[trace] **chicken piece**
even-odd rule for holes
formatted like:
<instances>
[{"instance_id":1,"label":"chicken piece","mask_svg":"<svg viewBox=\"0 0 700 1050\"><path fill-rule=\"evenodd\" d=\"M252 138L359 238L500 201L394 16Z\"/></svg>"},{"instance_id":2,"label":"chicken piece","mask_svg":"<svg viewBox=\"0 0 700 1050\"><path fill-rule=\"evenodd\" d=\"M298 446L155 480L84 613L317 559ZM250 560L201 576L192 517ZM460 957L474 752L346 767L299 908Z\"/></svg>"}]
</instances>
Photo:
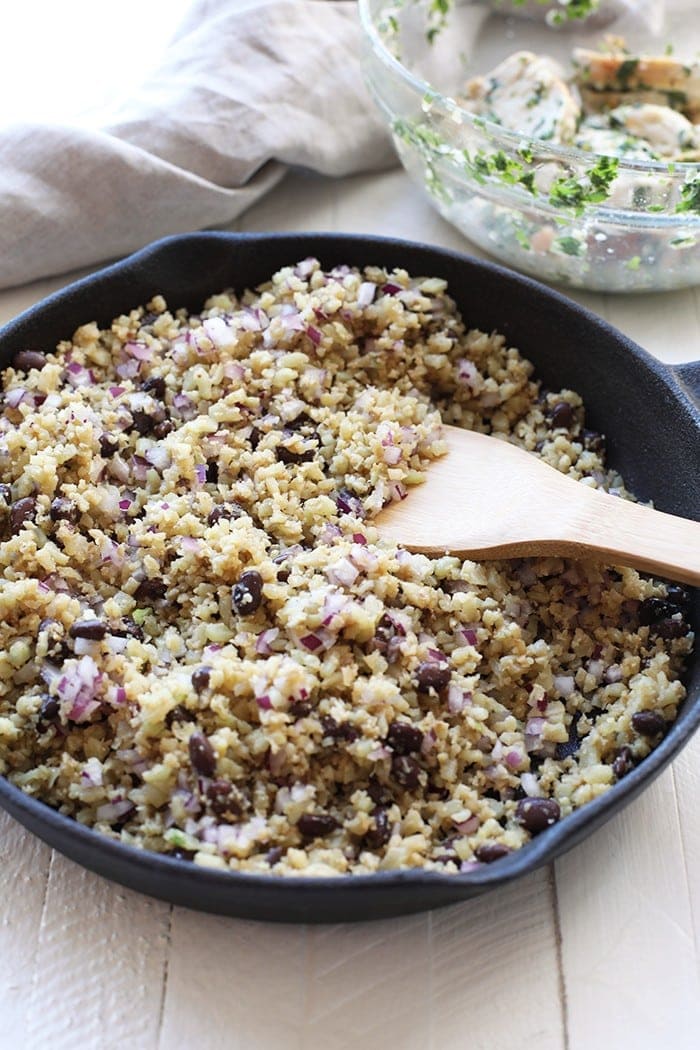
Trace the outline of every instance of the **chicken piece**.
<instances>
[{"instance_id":1,"label":"chicken piece","mask_svg":"<svg viewBox=\"0 0 700 1050\"><path fill-rule=\"evenodd\" d=\"M628 92L619 90L613 90L609 91L590 88L584 85L578 85L584 111L588 113L606 112L631 102L663 106L682 113L693 123L700 123L700 100L696 103L691 103L683 93L670 91L666 92L653 90L636 90Z\"/></svg>"},{"instance_id":2,"label":"chicken piece","mask_svg":"<svg viewBox=\"0 0 700 1050\"><path fill-rule=\"evenodd\" d=\"M613 156L628 160L659 160L659 155L655 153L648 143L632 136L623 131L606 126L600 127L585 121L580 126L573 143L578 148L601 156Z\"/></svg>"},{"instance_id":3,"label":"chicken piece","mask_svg":"<svg viewBox=\"0 0 700 1050\"><path fill-rule=\"evenodd\" d=\"M695 126L684 116L666 106L647 104L620 105L609 113L611 129L624 129L629 135L647 143L658 156L664 158L679 158L682 154L700 149L700 129Z\"/></svg>"},{"instance_id":4,"label":"chicken piece","mask_svg":"<svg viewBox=\"0 0 700 1050\"><path fill-rule=\"evenodd\" d=\"M571 142L575 133L581 110L577 93L566 85L563 70L553 59L526 51L520 51L510 56L486 75L475 78L467 83L464 97L459 101L473 112L525 136L562 143Z\"/></svg>"},{"instance_id":5,"label":"chicken piece","mask_svg":"<svg viewBox=\"0 0 700 1050\"><path fill-rule=\"evenodd\" d=\"M700 106L700 61L694 60L685 63L672 56L631 55L623 51L608 52L577 48L573 52L572 59L576 72L576 82L589 95L599 92L625 93L658 92L666 105L674 100L674 108L684 112L688 109L697 110Z\"/></svg>"}]
</instances>

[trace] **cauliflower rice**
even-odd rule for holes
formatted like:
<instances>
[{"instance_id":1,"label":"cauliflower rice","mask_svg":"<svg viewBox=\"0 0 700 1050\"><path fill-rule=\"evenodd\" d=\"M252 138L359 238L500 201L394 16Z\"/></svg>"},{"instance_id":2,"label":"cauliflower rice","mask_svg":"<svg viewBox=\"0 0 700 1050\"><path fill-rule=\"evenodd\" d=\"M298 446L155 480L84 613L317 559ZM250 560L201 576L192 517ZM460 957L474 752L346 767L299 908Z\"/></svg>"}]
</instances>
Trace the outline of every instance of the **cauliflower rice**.
<instances>
[{"instance_id":1,"label":"cauliflower rice","mask_svg":"<svg viewBox=\"0 0 700 1050\"><path fill-rule=\"evenodd\" d=\"M623 569L551 558L483 563L414 555L378 539L371 519L388 501L402 499L444 451L440 422L502 435L583 483L626 495L622 480L604 467L604 437L585 429L582 401L573 391L547 392L532 378L532 366L500 336L467 329L441 280L339 266L327 274L310 259L282 270L254 293L214 295L198 315L170 311L161 297L116 319L106 331L87 323L53 353L23 350L5 372L0 441L0 770L13 784L108 837L214 868L281 874L331 875L416 867L454 872L501 858L611 787L658 744L685 694L679 677L692 644L684 589Z\"/></svg>"}]
</instances>

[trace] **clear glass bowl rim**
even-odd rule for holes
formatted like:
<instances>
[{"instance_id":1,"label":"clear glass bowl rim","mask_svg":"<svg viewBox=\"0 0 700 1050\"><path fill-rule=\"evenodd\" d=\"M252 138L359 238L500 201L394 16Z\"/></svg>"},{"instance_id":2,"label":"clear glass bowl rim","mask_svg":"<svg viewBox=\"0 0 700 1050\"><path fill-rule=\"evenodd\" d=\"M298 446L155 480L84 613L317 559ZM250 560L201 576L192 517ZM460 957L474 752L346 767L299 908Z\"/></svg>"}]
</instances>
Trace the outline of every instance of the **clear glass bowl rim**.
<instances>
[{"instance_id":1,"label":"clear glass bowl rim","mask_svg":"<svg viewBox=\"0 0 700 1050\"><path fill-rule=\"evenodd\" d=\"M442 93L431 84L414 74L393 55L385 45L377 29L372 9L372 0L358 0L361 27L373 50L382 63L408 85L422 101L426 97L450 114L458 114L461 123L478 131L486 132L495 143L501 142L508 149L515 150L524 146L535 149L542 161L556 160L576 165L587 164L604 155L567 146L559 146L540 139L532 138L475 115L463 108L451 97ZM700 162L675 162L632 160L618 159L618 175L625 172L660 176L684 182L687 175L700 171ZM688 223L691 218L686 212L683 217L684 224Z\"/></svg>"}]
</instances>

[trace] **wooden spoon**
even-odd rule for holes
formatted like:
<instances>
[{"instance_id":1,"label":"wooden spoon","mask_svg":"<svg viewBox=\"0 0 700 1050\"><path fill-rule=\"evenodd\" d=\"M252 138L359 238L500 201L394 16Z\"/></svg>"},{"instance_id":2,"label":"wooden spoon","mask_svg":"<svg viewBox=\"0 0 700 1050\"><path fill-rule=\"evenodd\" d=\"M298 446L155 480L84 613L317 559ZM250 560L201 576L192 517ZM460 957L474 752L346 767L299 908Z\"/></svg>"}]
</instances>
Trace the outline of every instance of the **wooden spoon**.
<instances>
[{"instance_id":1,"label":"wooden spoon","mask_svg":"<svg viewBox=\"0 0 700 1050\"><path fill-rule=\"evenodd\" d=\"M448 553L480 560L530 556L565 556L628 566L694 585L700 585L700 523L657 511L588 487L562 474L533 455L504 440L446 425L443 430L449 453L431 464L425 483L411 489L407 498L384 509L374 521L381 535L415 552L437 555Z\"/></svg>"}]
</instances>

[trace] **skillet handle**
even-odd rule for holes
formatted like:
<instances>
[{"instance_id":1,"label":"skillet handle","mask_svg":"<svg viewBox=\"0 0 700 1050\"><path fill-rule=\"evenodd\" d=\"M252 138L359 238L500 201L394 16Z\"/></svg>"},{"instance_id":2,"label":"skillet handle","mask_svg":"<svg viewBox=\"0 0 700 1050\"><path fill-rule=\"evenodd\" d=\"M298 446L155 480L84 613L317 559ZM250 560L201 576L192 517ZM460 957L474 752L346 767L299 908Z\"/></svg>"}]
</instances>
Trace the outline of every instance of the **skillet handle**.
<instances>
[{"instance_id":1,"label":"skillet handle","mask_svg":"<svg viewBox=\"0 0 700 1050\"><path fill-rule=\"evenodd\" d=\"M672 366L672 371L679 385L684 393L700 408L700 361L695 361Z\"/></svg>"}]
</instances>

